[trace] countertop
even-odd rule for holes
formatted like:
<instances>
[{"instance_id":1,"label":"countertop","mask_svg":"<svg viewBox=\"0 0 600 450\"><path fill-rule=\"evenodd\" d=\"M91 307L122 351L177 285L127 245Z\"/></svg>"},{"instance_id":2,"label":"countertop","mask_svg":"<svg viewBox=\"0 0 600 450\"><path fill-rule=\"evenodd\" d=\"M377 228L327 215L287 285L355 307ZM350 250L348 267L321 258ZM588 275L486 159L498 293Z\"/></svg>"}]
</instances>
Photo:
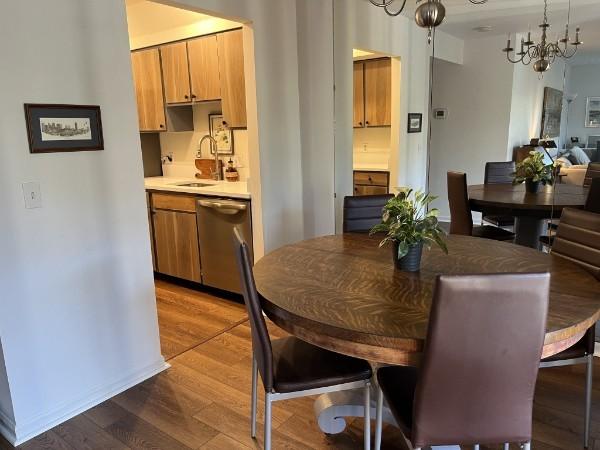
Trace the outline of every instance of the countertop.
<instances>
[{"instance_id":1,"label":"countertop","mask_svg":"<svg viewBox=\"0 0 600 450\"><path fill-rule=\"evenodd\" d=\"M383 165L369 165L355 164L353 168L354 171L358 171L377 172L389 172L389 168L387 166Z\"/></svg>"},{"instance_id":2,"label":"countertop","mask_svg":"<svg viewBox=\"0 0 600 450\"><path fill-rule=\"evenodd\" d=\"M238 182L218 181L187 178L163 177L149 177L145 179L145 190L151 190L190 193L191 194L246 199L251 199L246 182ZM212 186L198 187L180 186L185 183L204 183L209 184Z\"/></svg>"}]
</instances>

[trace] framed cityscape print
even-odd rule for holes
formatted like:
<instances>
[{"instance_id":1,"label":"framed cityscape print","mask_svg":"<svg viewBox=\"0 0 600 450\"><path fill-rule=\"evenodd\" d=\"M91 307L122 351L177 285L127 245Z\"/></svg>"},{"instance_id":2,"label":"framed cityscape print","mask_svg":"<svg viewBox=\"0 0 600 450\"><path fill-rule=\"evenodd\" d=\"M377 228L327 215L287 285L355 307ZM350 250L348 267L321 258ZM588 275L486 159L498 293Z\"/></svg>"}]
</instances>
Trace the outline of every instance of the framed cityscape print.
<instances>
[{"instance_id":1,"label":"framed cityscape print","mask_svg":"<svg viewBox=\"0 0 600 450\"><path fill-rule=\"evenodd\" d=\"M36 104L24 104L30 152L37 153L91 151L104 150L100 107L93 105Z\"/></svg>"},{"instance_id":2,"label":"framed cityscape print","mask_svg":"<svg viewBox=\"0 0 600 450\"><path fill-rule=\"evenodd\" d=\"M600 127L600 97L588 97L586 105L586 118L585 127L590 128L596 128Z\"/></svg>"},{"instance_id":3,"label":"framed cityscape print","mask_svg":"<svg viewBox=\"0 0 600 450\"><path fill-rule=\"evenodd\" d=\"M563 92L559 90L548 87L544 87L544 95L542 115L541 131L540 138L542 139L560 137L563 103Z\"/></svg>"},{"instance_id":4,"label":"framed cityscape print","mask_svg":"<svg viewBox=\"0 0 600 450\"><path fill-rule=\"evenodd\" d=\"M228 155L232 155L234 152L233 135L232 130L225 125L222 114L209 114L209 129L210 135L217 141L217 150L218 154ZM211 153L213 153L211 146Z\"/></svg>"}]
</instances>

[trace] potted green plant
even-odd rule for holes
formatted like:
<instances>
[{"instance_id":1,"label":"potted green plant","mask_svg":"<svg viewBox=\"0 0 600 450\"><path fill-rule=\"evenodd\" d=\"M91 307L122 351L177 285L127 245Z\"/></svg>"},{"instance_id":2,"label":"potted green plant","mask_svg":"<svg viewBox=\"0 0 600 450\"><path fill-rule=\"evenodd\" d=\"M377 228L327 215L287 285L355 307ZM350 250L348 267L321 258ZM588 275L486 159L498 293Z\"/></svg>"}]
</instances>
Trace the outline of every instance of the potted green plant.
<instances>
[{"instance_id":1,"label":"potted green plant","mask_svg":"<svg viewBox=\"0 0 600 450\"><path fill-rule=\"evenodd\" d=\"M382 223L373 227L371 231L372 235L378 233L386 233L386 237L380 242L380 248L389 243L393 243L393 258L396 269L413 272L420 270L422 251L424 245L429 246L433 243L437 244L444 252L448 252L444 239L445 233L439 225L437 208L428 210L428 206L436 197L411 189L399 193L387 203L383 210Z\"/></svg>"},{"instance_id":2,"label":"potted green plant","mask_svg":"<svg viewBox=\"0 0 600 450\"><path fill-rule=\"evenodd\" d=\"M526 158L516 166L516 170L513 175L514 177L513 184L516 185L525 182L527 192L532 193L538 193L540 185L552 185L553 181L553 164L546 165L544 162L544 156L541 152L535 151L531 151L529 154L530 156Z\"/></svg>"}]
</instances>

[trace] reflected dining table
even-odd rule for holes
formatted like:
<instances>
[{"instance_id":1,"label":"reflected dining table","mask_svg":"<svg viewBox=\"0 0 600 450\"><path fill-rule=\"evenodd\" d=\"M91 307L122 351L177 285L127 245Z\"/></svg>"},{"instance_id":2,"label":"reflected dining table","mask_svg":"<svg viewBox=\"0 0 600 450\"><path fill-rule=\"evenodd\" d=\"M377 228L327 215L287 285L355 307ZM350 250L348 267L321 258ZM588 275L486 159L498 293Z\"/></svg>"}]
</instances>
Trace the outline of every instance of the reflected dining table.
<instances>
[{"instance_id":1,"label":"reflected dining table","mask_svg":"<svg viewBox=\"0 0 600 450\"><path fill-rule=\"evenodd\" d=\"M514 186L510 184L485 184L468 186L468 193L471 210L491 215L515 216L515 242L520 245L536 248L539 246L539 237L545 234L545 219L559 219L563 209L567 207L580 208L584 206L587 198L588 189L578 185L558 184L554 186L541 187L537 194L527 193L524 184Z\"/></svg>"},{"instance_id":2,"label":"reflected dining table","mask_svg":"<svg viewBox=\"0 0 600 450\"><path fill-rule=\"evenodd\" d=\"M434 282L437 274L457 274L523 272L551 272L551 288L547 328L543 352L544 357L554 355L576 343L600 316L599 282L584 269L562 258L517 245L472 237L451 235L447 239L449 254L445 254L437 247L424 250L421 271L414 273L400 272L393 267L391 248L378 248L379 237L348 233L342 235L322 237L283 247L263 257L254 267L255 283L262 298L264 312L277 325L296 337L321 347L344 354L365 359L375 364L418 365L426 336ZM362 395L351 391L326 394L316 399L315 410L321 431L332 434L342 432L346 425L344 417L363 415ZM395 423L389 411L384 411L384 422Z\"/></svg>"}]
</instances>

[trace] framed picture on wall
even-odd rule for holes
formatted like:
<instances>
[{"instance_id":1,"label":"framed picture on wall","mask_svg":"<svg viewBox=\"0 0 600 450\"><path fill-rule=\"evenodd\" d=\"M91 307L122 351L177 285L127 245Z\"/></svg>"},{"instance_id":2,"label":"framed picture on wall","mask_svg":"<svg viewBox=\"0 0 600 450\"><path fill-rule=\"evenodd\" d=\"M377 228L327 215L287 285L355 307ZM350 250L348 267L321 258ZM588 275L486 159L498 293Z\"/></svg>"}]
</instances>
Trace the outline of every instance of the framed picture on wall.
<instances>
[{"instance_id":1,"label":"framed picture on wall","mask_svg":"<svg viewBox=\"0 0 600 450\"><path fill-rule=\"evenodd\" d=\"M95 105L34 104L24 104L30 153L37 153L90 151L103 150L103 138L100 107Z\"/></svg>"},{"instance_id":2,"label":"framed picture on wall","mask_svg":"<svg viewBox=\"0 0 600 450\"><path fill-rule=\"evenodd\" d=\"M408 116L408 128L407 132L410 133L420 133L422 130L422 114L420 113L409 113Z\"/></svg>"},{"instance_id":3,"label":"framed picture on wall","mask_svg":"<svg viewBox=\"0 0 600 450\"><path fill-rule=\"evenodd\" d=\"M563 102L563 92L559 90L548 87L544 87L544 93L543 108L542 115L541 132L540 139L553 138L560 136L560 132L562 116Z\"/></svg>"},{"instance_id":4,"label":"framed picture on wall","mask_svg":"<svg viewBox=\"0 0 600 450\"><path fill-rule=\"evenodd\" d=\"M210 135L217 141L217 150L218 154L229 155L233 155L234 151L233 135L232 130L225 125L222 114L209 114L209 129ZM212 147L211 148L211 153L214 153Z\"/></svg>"},{"instance_id":5,"label":"framed picture on wall","mask_svg":"<svg viewBox=\"0 0 600 450\"><path fill-rule=\"evenodd\" d=\"M586 116L585 127L592 128L596 128L600 127L600 97L588 97L586 107Z\"/></svg>"}]
</instances>

